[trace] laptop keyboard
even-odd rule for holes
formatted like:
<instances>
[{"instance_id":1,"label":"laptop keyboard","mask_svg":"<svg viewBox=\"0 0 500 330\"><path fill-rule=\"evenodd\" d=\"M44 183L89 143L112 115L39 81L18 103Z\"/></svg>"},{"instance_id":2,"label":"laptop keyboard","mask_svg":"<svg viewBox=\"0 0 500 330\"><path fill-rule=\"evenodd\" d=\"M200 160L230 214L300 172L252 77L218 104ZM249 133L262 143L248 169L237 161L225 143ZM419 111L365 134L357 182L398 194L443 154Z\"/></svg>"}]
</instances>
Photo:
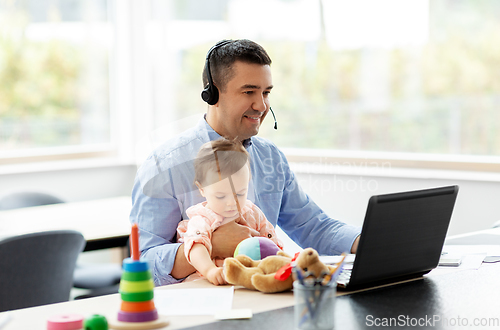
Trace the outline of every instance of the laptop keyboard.
<instances>
[{"instance_id":1,"label":"laptop keyboard","mask_svg":"<svg viewBox=\"0 0 500 330\"><path fill-rule=\"evenodd\" d=\"M343 269L337 279L337 284L340 286L344 287L349 283L352 271L352 269Z\"/></svg>"}]
</instances>

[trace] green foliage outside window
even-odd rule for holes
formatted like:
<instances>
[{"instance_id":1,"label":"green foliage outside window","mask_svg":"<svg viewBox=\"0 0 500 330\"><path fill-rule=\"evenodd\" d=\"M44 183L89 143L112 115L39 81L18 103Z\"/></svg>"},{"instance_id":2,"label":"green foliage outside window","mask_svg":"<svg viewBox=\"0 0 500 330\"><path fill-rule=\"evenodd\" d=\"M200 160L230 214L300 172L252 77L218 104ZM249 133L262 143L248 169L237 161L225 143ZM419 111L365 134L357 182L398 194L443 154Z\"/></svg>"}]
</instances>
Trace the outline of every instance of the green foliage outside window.
<instances>
[{"instance_id":1,"label":"green foliage outside window","mask_svg":"<svg viewBox=\"0 0 500 330\"><path fill-rule=\"evenodd\" d=\"M500 155L500 5L491 1L465 1L458 5L452 1L430 1L429 41L420 46L377 49L333 50L322 40L312 43L304 42L255 40L264 46L273 60L272 68L274 89L271 94L271 101L279 123L279 131L273 131L271 119L267 119L261 129L260 135L268 137L281 147L431 153L483 155ZM182 64L182 78L177 91L185 96L177 101L182 113L199 112L188 99L198 96L201 86L201 72L205 51L212 45L208 44L185 51ZM377 63L363 61L374 54L380 57L388 68L376 83L384 85L388 89L384 106L372 107L366 100L361 87L363 74L376 70Z\"/></svg>"}]
</instances>

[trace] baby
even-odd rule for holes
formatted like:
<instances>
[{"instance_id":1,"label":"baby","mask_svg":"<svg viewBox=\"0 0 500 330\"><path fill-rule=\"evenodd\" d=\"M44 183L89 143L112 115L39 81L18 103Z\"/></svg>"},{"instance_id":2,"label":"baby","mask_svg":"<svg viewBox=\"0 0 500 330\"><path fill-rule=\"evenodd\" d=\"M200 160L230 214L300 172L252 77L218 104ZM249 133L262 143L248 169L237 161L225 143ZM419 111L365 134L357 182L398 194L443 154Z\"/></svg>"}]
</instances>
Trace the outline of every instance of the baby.
<instances>
[{"instance_id":1,"label":"baby","mask_svg":"<svg viewBox=\"0 0 500 330\"><path fill-rule=\"evenodd\" d=\"M236 221L240 224L245 225L256 230L264 237L271 239L280 249L284 248L281 241L277 239L273 225L268 221L262 211L247 198L250 175L249 155L241 143L222 138L202 145L194 162L195 174L195 184L206 201L188 208L186 212L189 218L180 222L177 229L179 242L184 242L184 249L187 259L196 269L200 273L215 285L226 284L222 271L222 267L217 267L211 257L212 248L211 241L213 231L222 225L231 221Z\"/></svg>"}]
</instances>

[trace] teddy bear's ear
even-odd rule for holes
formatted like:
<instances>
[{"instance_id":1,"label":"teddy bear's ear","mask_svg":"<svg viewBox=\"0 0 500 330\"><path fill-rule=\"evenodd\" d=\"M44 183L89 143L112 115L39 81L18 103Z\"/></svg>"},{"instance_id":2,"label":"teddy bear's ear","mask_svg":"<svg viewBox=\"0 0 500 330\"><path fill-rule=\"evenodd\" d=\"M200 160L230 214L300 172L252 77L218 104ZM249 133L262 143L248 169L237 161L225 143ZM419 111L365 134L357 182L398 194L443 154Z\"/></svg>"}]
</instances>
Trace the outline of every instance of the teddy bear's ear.
<instances>
[{"instance_id":1,"label":"teddy bear's ear","mask_svg":"<svg viewBox=\"0 0 500 330\"><path fill-rule=\"evenodd\" d=\"M328 272L328 268L325 264L320 261L318 253L312 248L307 248L300 253L296 261L298 267L299 267L306 272L313 274L313 276L318 277L320 276L322 272Z\"/></svg>"},{"instance_id":2,"label":"teddy bear's ear","mask_svg":"<svg viewBox=\"0 0 500 330\"><path fill-rule=\"evenodd\" d=\"M319 260L319 256L317 252L313 249L311 248L307 248L302 251L299 254L296 259L298 265L302 268Z\"/></svg>"}]
</instances>

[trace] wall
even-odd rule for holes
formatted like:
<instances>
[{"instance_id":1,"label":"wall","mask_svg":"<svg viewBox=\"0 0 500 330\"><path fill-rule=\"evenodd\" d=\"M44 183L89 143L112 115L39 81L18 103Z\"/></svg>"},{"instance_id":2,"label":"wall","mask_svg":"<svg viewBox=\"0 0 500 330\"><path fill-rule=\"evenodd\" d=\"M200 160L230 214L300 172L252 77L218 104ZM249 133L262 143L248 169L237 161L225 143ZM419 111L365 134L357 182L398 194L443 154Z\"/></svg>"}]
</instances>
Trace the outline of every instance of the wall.
<instances>
[{"instance_id":1,"label":"wall","mask_svg":"<svg viewBox=\"0 0 500 330\"><path fill-rule=\"evenodd\" d=\"M354 174L345 174L345 169L337 169L336 174L334 170L327 174L313 174L303 171L294 171L303 190L330 216L353 225L362 226L369 198L373 195L429 188L450 185L459 185L459 192L447 235L454 235L489 228L496 222L500 220L500 204L498 200L500 193L500 182L496 175L488 173L470 173L442 171L401 170L392 169L384 175L380 173L367 174L362 172L373 172L364 170ZM276 233L283 241L286 253L293 254L301 249L278 228Z\"/></svg>"},{"instance_id":2,"label":"wall","mask_svg":"<svg viewBox=\"0 0 500 330\"><path fill-rule=\"evenodd\" d=\"M452 235L489 228L495 222L500 220L500 181L496 175L491 173L466 173L442 171L426 172L415 170L401 170L393 169L386 173L372 173L365 171L358 173L346 173L342 168L325 174L312 174L307 171L295 171L297 177L302 187L330 216L354 225L362 225L369 197L373 195L448 185L459 185L460 189L448 234ZM96 199L117 196L130 195L136 170L135 165L107 165L86 166L62 169L53 168L27 171L20 173L0 173L0 195L13 190L40 190L52 193L68 201L76 201ZM290 252L296 250L295 246L285 238L285 244Z\"/></svg>"},{"instance_id":3,"label":"wall","mask_svg":"<svg viewBox=\"0 0 500 330\"><path fill-rule=\"evenodd\" d=\"M319 174L296 173L303 188L330 216L355 225L362 225L369 198L373 195L428 188L450 185L458 185L460 188L449 229L448 235L454 235L477 230L489 228L496 222L500 220L500 204L498 199L500 195L500 182L467 178L468 173L454 173L462 179L447 175L449 178L412 177L400 175L396 176L372 175Z\"/></svg>"},{"instance_id":4,"label":"wall","mask_svg":"<svg viewBox=\"0 0 500 330\"><path fill-rule=\"evenodd\" d=\"M17 170L7 170L0 168L0 186L0 196L15 191L41 191L53 194L68 202L90 200L117 196L130 195L136 171L136 166L125 164L93 164L90 166L83 164L68 166L61 166L61 164L45 164L36 167L30 166L27 168L17 168Z\"/></svg>"}]
</instances>

